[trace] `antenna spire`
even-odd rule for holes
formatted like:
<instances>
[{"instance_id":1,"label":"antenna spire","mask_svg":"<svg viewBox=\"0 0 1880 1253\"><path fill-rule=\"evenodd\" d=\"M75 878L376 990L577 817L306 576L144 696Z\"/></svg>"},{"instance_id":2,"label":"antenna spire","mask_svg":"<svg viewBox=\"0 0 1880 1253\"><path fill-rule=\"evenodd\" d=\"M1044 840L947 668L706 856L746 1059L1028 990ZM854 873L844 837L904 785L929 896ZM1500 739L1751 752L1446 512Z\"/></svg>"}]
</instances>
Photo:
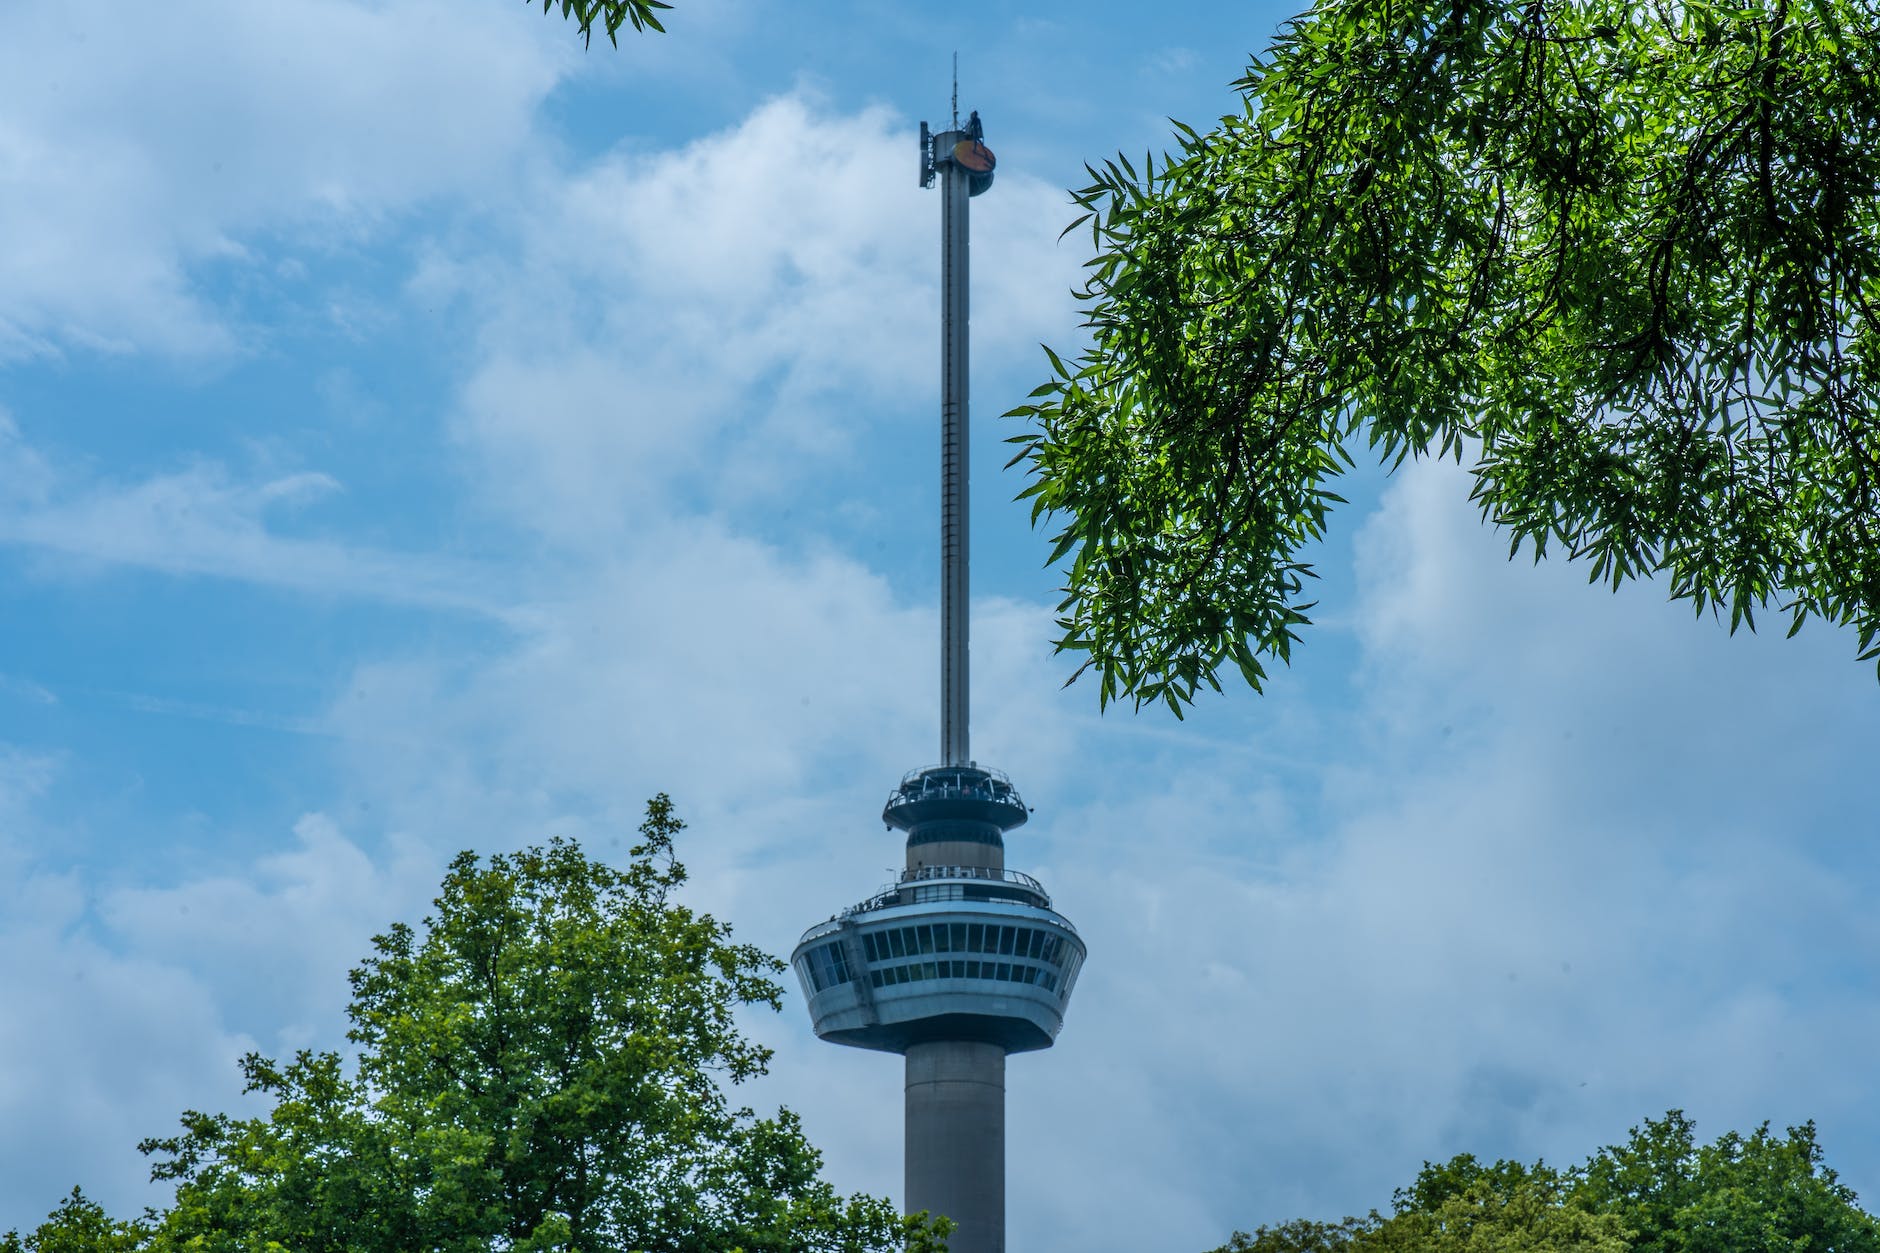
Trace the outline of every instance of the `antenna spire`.
<instances>
[{"instance_id":1,"label":"antenna spire","mask_svg":"<svg viewBox=\"0 0 1880 1253\"><path fill-rule=\"evenodd\" d=\"M942 183L941 604L941 760L945 766L969 765L972 761L969 738L969 428L968 424L969 254L969 200L991 187L995 160L982 141L983 127L975 111L962 129L957 116L957 56L955 52L954 119L951 130L932 137L923 123L922 184L929 185L938 174Z\"/></svg>"}]
</instances>

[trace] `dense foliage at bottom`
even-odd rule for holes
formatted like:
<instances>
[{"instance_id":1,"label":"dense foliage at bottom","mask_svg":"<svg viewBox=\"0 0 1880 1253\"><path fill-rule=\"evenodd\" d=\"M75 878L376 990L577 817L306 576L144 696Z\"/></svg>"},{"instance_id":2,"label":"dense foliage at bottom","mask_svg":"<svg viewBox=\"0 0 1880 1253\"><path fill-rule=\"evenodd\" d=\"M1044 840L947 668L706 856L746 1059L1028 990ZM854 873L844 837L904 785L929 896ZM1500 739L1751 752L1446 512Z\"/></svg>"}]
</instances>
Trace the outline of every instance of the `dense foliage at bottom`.
<instances>
[{"instance_id":1,"label":"dense foliage at bottom","mask_svg":"<svg viewBox=\"0 0 1880 1253\"><path fill-rule=\"evenodd\" d=\"M1604 1148L1581 1165L1567 1169L1502 1161L1486 1166L1467 1153L1440 1164L1426 1163L1411 1187L1395 1192L1392 1213L1327 1223L1302 1220L1234 1235L1217 1253L1683 1253L1880 1253L1880 1220L1859 1208L1855 1194L1824 1164L1812 1122L1776 1137L1765 1124L1747 1138L1731 1131L1707 1146L1696 1143L1692 1122L1677 1110L1633 1130L1625 1143Z\"/></svg>"}]
</instances>

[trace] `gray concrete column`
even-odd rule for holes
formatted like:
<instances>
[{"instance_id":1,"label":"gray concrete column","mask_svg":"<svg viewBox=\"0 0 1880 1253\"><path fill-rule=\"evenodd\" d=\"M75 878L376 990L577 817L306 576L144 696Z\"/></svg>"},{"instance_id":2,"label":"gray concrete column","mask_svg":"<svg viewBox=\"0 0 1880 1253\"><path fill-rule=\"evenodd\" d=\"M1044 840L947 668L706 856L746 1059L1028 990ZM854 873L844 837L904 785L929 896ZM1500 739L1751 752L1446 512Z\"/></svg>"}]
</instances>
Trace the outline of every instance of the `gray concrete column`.
<instances>
[{"instance_id":1,"label":"gray concrete column","mask_svg":"<svg viewBox=\"0 0 1880 1253\"><path fill-rule=\"evenodd\" d=\"M943 840L908 845L906 849L906 865L910 870L928 866L953 866L983 868L997 870L1004 867L1003 845L972 841Z\"/></svg>"},{"instance_id":2,"label":"gray concrete column","mask_svg":"<svg viewBox=\"0 0 1880 1253\"><path fill-rule=\"evenodd\" d=\"M1004 1051L999 1045L968 1042L938 1042L915 1045L906 1051L905 1211L948 1216L959 1225L949 1240L949 1253L1005 1253Z\"/></svg>"}]
</instances>

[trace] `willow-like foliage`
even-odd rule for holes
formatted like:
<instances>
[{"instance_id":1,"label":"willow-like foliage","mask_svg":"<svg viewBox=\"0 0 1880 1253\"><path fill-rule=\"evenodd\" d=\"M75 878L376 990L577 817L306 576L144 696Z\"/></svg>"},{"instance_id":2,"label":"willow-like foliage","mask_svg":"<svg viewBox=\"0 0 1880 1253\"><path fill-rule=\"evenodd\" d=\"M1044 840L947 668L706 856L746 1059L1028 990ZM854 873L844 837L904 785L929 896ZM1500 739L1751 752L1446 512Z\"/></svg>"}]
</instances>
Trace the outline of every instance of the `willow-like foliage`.
<instances>
[{"instance_id":1,"label":"willow-like foliage","mask_svg":"<svg viewBox=\"0 0 1880 1253\"><path fill-rule=\"evenodd\" d=\"M651 31L663 33L665 29L658 17L660 11L669 10L672 6L662 0L542 0L543 12L548 13L559 7L562 18L575 21L585 47L590 45L595 26L599 24L611 44L618 47L618 33L624 24L637 32Z\"/></svg>"},{"instance_id":2,"label":"willow-like foliage","mask_svg":"<svg viewBox=\"0 0 1880 1253\"><path fill-rule=\"evenodd\" d=\"M1069 559L1058 644L1096 673L1101 700L1165 701L1176 713L1231 663L1257 691L1309 620L1307 545L1324 535L1337 477L1360 457L1451 456L1472 465L1474 501L1519 551L1582 559L1593 582L1661 575L1671 596L1750 628L1773 605L1796 631L1810 616L1853 627L1862 659L1880 658L1880 451L1876 451L1880 282L1880 23L1873 0L1785 0L1764 4L1613 0L1327 0L1290 24L1238 84L1243 108L1156 162L1108 161L1075 196L1096 249L1082 293L1092 345L1013 413L1032 422L1015 440L1037 521L1057 526L1052 562Z\"/></svg>"}]
</instances>

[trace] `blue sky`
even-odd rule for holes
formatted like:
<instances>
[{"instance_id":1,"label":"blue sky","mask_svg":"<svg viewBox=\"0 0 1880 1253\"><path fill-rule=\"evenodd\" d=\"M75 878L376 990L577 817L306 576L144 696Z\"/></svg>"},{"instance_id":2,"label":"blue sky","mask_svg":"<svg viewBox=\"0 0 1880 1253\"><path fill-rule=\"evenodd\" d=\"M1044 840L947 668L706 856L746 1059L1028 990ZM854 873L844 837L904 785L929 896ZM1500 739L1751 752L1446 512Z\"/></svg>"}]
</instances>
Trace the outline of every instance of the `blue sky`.
<instances>
[{"instance_id":1,"label":"blue sky","mask_svg":"<svg viewBox=\"0 0 1880 1253\"><path fill-rule=\"evenodd\" d=\"M1287 13L1270 5L1121 6L681 3L666 35L583 52L567 26L510 0L283 0L237 7L180 0L158 11L97 4L0 8L0 1007L0 1227L33 1223L75 1182L120 1212L156 1199L133 1146L189 1108L240 1109L235 1057L341 1043L346 970L387 922L421 916L447 857L571 834L598 852L623 849L648 794L671 791L688 821L694 898L771 950L880 883L901 854L876 819L889 785L936 754L937 201L915 187L915 125L945 116L950 56L1002 162L997 187L975 203L975 755L1009 770L1038 813L1009 843L1087 936L1092 954L1059 1046L1009 1067L1011 1247L1200 1250L1259 1222L1366 1210L1430 1159L1460 1151L1570 1161L1674 1106L1709 1133L1813 1118L1849 1184L1880 1196L1875 979L1880 690L1845 632L1734 638L1645 585L1608 596L1571 566L1508 564L1448 464L1359 474L1323 551L1320 620L1264 698L1231 690L1187 719L1097 707L1048 648L1055 581L1004 462L998 418L1044 375L1037 343L1074 344L1080 239L1057 242L1084 161L1163 145L1169 116L1200 124L1235 105L1227 85ZM841 1188L899 1189L899 1063L815 1042L793 988L784 1013L750 1020L777 1058L749 1101L798 1108Z\"/></svg>"}]
</instances>

